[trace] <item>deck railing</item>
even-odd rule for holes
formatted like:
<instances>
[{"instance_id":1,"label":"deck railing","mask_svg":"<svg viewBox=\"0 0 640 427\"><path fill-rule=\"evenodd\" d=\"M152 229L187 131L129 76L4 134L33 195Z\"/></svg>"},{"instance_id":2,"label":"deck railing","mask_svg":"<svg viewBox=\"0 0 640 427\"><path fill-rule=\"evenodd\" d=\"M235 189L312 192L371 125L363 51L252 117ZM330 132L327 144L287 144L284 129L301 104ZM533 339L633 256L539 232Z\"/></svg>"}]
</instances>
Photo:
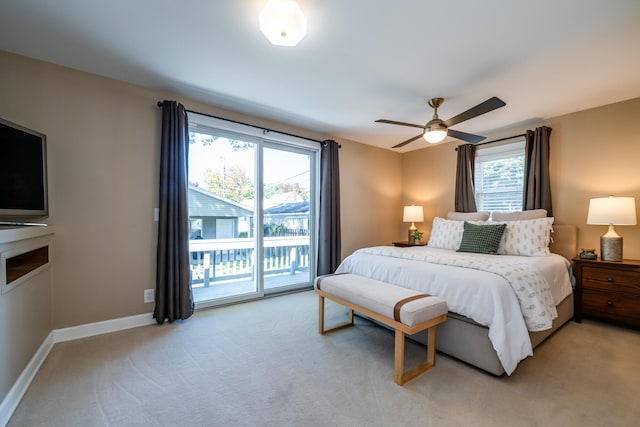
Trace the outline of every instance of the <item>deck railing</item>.
<instances>
[{"instance_id":1,"label":"deck railing","mask_svg":"<svg viewBox=\"0 0 640 427\"><path fill-rule=\"evenodd\" d=\"M190 240L189 248L191 264L191 285L208 287L217 281L250 278L254 273L255 254L254 239L250 238L237 238L235 239L208 239ZM264 237L264 274L293 274L309 270L309 254L310 240L309 236L296 236L292 237Z\"/></svg>"}]
</instances>

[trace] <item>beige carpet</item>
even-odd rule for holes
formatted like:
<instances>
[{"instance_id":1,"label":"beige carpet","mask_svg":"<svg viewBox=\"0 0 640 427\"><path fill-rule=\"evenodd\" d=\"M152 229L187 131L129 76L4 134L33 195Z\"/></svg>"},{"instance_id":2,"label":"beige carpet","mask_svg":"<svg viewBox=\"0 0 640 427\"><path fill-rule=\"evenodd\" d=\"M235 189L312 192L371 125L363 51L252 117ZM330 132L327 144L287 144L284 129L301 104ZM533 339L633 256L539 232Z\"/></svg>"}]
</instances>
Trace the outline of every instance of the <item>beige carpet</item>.
<instances>
[{"instance_id":1,"label":"beige carpet","mask_svg":"<svg viewBox=\"0 0 640 427\"><path fill-rule=\"evenodd\" d=\"M496 378L439 353L436 368L400 387L393 383L393 334L358 317L357 326L321 336L317 333L317 297L310 291L255 302L199 312L186 322L160 326L151 326L55 345L12 418L8 426L634 426L640 419L640 332L590 321L579 324L570 322L549 339L509 377ZM407 361L414 364L425 351L414 343L407 345ZM331 304L329 320L342 321L343 309Z\"/></svg>"}]
</instances>

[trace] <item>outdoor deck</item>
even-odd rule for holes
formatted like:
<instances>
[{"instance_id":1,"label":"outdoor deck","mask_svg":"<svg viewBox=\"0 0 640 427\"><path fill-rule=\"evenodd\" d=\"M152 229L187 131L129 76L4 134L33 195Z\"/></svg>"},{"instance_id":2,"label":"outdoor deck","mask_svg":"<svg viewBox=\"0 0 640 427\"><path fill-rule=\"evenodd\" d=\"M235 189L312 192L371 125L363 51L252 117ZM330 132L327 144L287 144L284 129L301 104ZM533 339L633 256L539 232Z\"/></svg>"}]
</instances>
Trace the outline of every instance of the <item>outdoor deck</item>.
<instances>
[{"instance_id":1,"label":"outdoor deck","mask_svg":"<svg viewBox=\"0 0 640 427\"><path fill-rule=\"evenodd\" d=\"M191 265L191 282L195 302L199 302L247 294L255 292L255 285L252 276L255 253L254 249L255 241L251 238L239 238L235 239L209 239L191 240L189 245ZM263 264L265 271L264 286L266 290L306 283L310 285L309 266L309 235L298 236L268 237L264 239L264 253Z\"/></svg>"},{"instance_id":2,"label":"outdoor deck","mask_svg":"<svg viewBox=\"0 0 640 427\"><path fill-rule=\"evenodd\" d=\"M247 279L239 280L219 281L208 287L200 286L196 286L192 287L194 301L198 302L250 293L255 291L255 283L249 278ZM265 290L291 285L308 283L311 285L308 272L297 272L294 274L280 274L265 277Z\"/></svg>"}]
</instances>

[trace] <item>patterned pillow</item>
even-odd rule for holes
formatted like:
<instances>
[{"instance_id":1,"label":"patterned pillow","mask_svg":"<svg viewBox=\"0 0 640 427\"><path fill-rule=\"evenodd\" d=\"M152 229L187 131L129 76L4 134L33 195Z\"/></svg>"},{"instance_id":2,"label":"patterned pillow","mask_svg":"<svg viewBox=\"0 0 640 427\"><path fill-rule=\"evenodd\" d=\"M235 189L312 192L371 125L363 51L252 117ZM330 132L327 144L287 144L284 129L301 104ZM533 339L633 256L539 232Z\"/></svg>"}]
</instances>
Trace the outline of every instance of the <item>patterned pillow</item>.
<instances>
[{"instance_id":1,"label":"patterned pillow","mask_svg":"<svg viewBox=\"0 0 640 427\"><path fill-rule=\"evenodd\" d=\"M444 219L439 217L434 217L431 232L427 246L455 251L459 248L462 238L464 230L464 221ZM473 224L485 224L487 221L467 221Z\"/></svg>"},{"instance_id":2,"label":"patterned pillow","mask_svg":"<svg viewBox=\"0 0 640 427\"><path fill-rule=\"evenodd\" d=\"M434 217L431 232L427 246L429 247L445 249L456 251L459 248L464 229L464 222L462 221L447 220L439 217Z\"/></svg>"},{"instance_id":3,"label":"patterned pillow","mask_svg":"<svg viewBox=\"0 0 640 427\"><path fill-rule=\"evenodd\" d=\"M464 221L464 230L462 240L458 252L467 252L487 254L497 254L499 245L506 226L506 224L477 225Z\"/></svg>"},{"instance_id":4,"label":"patterned pillow","mask_svg":"<svg viewBox=\"0 0 640 427\"><path fill-rule=\"evenodd\" d=\"M545 217L536 219L516 221L505 221L506 228L498 249L498 254L505 255L536 256L545 256L550 253L549 249L550 235L552 231L553 217Z\"/></svg>"}]
</instances>

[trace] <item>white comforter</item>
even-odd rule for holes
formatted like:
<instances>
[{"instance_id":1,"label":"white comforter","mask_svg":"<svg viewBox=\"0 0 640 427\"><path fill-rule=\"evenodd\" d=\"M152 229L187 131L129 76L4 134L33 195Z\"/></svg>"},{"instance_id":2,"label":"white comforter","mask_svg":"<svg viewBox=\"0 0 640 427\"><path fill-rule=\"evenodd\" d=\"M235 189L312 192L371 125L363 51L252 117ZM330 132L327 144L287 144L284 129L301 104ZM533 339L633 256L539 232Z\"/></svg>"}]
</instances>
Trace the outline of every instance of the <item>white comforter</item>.
<instances>
[{"instance_id":1,"label":"white comforter","mask_svg":"<svg viewBox=\"0 0 640 427\"><path fill-rule=\"evenodd\" d=\"M397 248L385 246L358 250L344 260L336 271L353 273L424 292L444 298L450 311L466 316L481 324L489 327L489 338L507 374L512 374L520 360L533 354L532 347L521 305L534 311L552 304L557 305L572 292L569 271L569 262L563 257L553 254L543 257L529 257L459 253L447 250L425 247ZM532 276L548 284L530 292L511 288L514 282L498 272L485 271L477 266L484 262L494 266L497 260L500 264L512 266L513 271L530 271ZM536 292L540 297L539 308L522 298L528 293L532 298ZM548 312L551 321L556 316L554 308ZM540 327L537 321L538 326L530 329L542 330L549 327ZM489 271L495 268L487 267Z\"/></svg>"}]
</instances>

